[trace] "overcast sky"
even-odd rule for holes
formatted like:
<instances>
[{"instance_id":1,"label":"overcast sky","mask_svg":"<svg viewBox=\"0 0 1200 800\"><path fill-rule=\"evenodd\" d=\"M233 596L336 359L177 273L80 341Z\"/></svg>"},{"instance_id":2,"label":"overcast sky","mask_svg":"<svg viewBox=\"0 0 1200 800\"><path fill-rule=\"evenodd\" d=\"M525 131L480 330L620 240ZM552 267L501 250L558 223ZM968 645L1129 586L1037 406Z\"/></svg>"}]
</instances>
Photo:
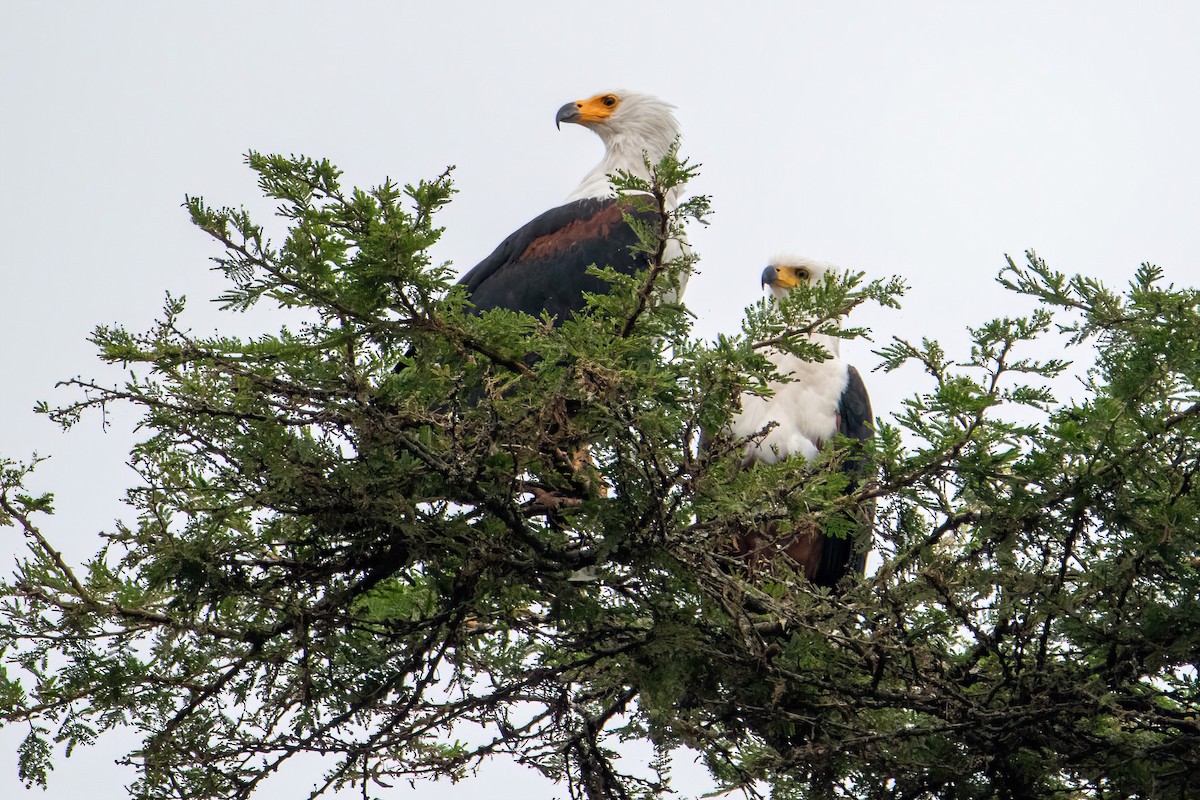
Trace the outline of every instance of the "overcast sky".
<instances>
[{"instance_id":1,"label":"overcast sky","mask_svg":"<svg viewBox=\"0 0 1200 800\"><path fill-rule=\"evenodd\" d=\"M691 190L712 195L715 213L691 238L703 261L686 294L701 336L737 330L743 307L760 296L758 276L770 255L783 251L824 259L877 276L903 275L912 287L902 312L866 309L853 321L873 327L875 339L939 337L953 354L965 352L964 326L1030 307L994 284L1005 255L1034 249L1059 270L1087 273L1122 286L1142 261L1157 263L1178 284L1196 284L1200 244L1200 5L1185 3L780 3L775 6L702 2L505 3L3 2L0 7L0 263L1 455L51 455L35 485L57 492L59 514L44 527L76 563L98 549L97 531L111 528L133 474L125 465L133 420L119 412L107 432L91 417L67 435L30 411L37 400L65 403L74 396L53 386L67 376L106 376L86 339L94 325L117 322L139 331L153 323L166 291L189 296L191 329L247 333L272 320L230 318L209 303L223 288L206 259L218 253L179 208L185 194L268 212L242 159L247 149L328 157L357 185L430 178L452 163L460 193L440 219L448 229L435 254L465 271L515 228L566 196L602 154L599 139L576 125L555 131L553 116L562 103L618 87L654 93L677 105L686 155L704 166ZM59 763L47 799L120 799L133 774L110 764L131 742L117 738ZM535 797L565 794L522 773L496 766L486 781L393 790L393 797L491 798L513 775ZM894 413L916 374L866 375L878 415ZM14 750L24 730L0 731L0 797L20 797ZM276 780L272 797L302 796L312 777L300 768ZM843 355L866 370L877 365L869 342L844 344ZM15 533L0 531L0 555L18 552Z\"/></svg>"}]
</instances>

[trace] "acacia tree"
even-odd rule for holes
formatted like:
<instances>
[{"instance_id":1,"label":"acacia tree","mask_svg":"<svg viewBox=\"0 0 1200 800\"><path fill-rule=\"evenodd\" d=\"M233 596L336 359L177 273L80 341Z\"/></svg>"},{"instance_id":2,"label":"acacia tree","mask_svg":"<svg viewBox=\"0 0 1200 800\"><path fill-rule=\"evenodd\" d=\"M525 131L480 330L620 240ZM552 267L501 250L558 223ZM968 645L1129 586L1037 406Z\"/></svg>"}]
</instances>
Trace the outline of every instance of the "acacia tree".
<instances>
[{"instance_id":1,"label":"acacia tree","mask_svg":"<svg viewBox=\"0 0 1200 800\"><path fill-rule=\"evenodd\" d=\"M296 313L298 325L251 340L191 337L178 323L185 306L173 298L149 333L100 326L93 336L103 359L136 367L120 387L75 379L76 402L43 411L65 426L118 402L139 408L148 436L131 454L140 479L127 496L135 517L103 535L104 548L82 568L63 561L41 522L52 501L22 488L31 465L6 460L0 482L0 520L24 534L28 551L2 593L0 720L30 727L18 761L26 782L44 785L57 743L84 746L115 726L138 731L136 797L245 798L291 759L309 752L337 758L321 791L357 783L366 795L398 778L463 775L484 758L507 755L565 784L574 798L657 797L670 787L665 756L683 744L698 750L720 786L785 798L1193 797L1200 788L1197 436L1200 330L1196 291L1163 286L1160 270L1143 265L1125 294L1054 272L1035 257L1001 272L1002 285L1041 304L1030 316L989 321L970 332L969 357L955 361L936 343L895 341L879 351L885 370L915 362L927 378L865 453L834 445L816 461L741 468L741 444L720 435L742 392L765 387L767 345L821 358L802 336L814 330L862 333L835 323L864 300L894 305L901 285L844 275L750 310L740 335L696 341L685 308L651 299L691 265L662 262L663 243L707 209L702 198L636 227L654 266L636 278L601 269L614 290L562 325L498 310L477 316L427 251L441 233L432 219L452 194L449 174L411 186L344 191L329 163L250 154L249 163L289 224L278 246L244 212L187 200L194 223L220 243L230 313L268 302ZM786 563L745 566L730 545L733 530L815 524L843 534L847 509L875 501L880 569L831 593L806 584ZM1081 402L1057 404L1044 385L1066 365L1025 355L1054 325L1096 358ZM622 186L656 204L693 171L669 155L646 184L627 177ZM623 769L613 748L626 739L651 741L659 756L641 769ZM837 467L847 457L870 459L877 476L852 488Z\"/></svg>"}]
</instances>

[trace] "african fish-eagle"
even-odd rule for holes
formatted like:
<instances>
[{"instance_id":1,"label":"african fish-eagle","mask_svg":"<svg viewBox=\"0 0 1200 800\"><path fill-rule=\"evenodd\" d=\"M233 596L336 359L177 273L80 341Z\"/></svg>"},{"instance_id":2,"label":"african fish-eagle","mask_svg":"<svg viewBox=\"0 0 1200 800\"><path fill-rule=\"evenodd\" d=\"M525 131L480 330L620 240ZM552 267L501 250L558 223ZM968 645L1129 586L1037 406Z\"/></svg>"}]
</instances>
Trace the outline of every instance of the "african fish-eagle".
<instances>
[{"instance_id":1,"label":"african fish-eagle","mask_svg":"<svg viewBox=\"0 0 1200 800\"><path fill-rule=\"evenodd\" d=\"M830 357L823 361L808 361L776 349L764 353L779 373L791 380L771 383L769 397L746 392L741 399L741 408L730 425L733 436L750 440L744 451L744 464L772 464L786 458L801 457L811 459L838 434L861 441L873 436L873 421L869 397L859 372L840 358L838 337L814 332L807 337L827 350ZM873 504L866 504L854 513L859 529L856 536L842 537L827 536L815 524L796 531L739 532L734 543L741 555L752 558L780 551L786 554L813 583L832 588L849 570L863 572L874 516ZM827 272L838 269L832 265L803 257L783 256L773 259L762 273L762 282L778 300L802 282L821 282ZM851 474L851 490L860 481L863 465L860 458L849 457L839 467ZM769 428L763 436L756 435Z\"/></svg>"},{"instance_id":2,"label":"african fish-eagle","mask_svg":"<svg viewBox=\"0 0 1200 800\"><path fill-rule=\"evenodd\" d=\"M649 179L645 163L656 164L680 134L672 106L650 95L616 90L563 105L557 113L556 124L575 123L594 131L605 145L605 156L560 206L550 209L512 233L488 256L461 278L477 313L500 307L539 316L545 311L559 323L586 307L585 293L602 294L610 290L608 282L586 272L589 266L609 266L624 274L634 274L651 266L647 253L630 251L637 242L635 231L624 221L623 213L646 221L657 220L657 211L639 210L617 199L609 176L620 171ZM667 259L678 253L678 243L668 242ZM666 211L673 210L678 197L671 195L666 198ZM680 295L686 275L680 277Z\"/></svg>"}]
</instances>

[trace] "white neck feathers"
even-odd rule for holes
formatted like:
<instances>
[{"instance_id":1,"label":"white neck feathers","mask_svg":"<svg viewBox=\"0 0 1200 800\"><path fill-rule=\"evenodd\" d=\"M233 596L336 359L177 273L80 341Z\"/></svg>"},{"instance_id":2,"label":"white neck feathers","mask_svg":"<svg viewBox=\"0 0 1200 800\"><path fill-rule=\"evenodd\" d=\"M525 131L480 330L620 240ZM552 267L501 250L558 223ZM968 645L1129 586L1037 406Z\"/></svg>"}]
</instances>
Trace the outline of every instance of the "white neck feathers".
<instances>
[{"instance_id":1,"label":"white neck feathers","mask_svg":"<svg viewBox=\"0 0 1200 800\"><path fill-rule=\"evenodd\" d=\"M608 176L620 172L626 172L650 180L646 164L647 159L653 165L662 158L679 135L679 129L670 105L649 95L622 92L622 106L606 122L589 126L601 139L605 146L605 154L601 162L588 173L580 184L567 198L568 202L586 198L605 198L613 196L615 191ZM668 199L668 207L673 208L679 200L675 191Z\"/></svg>"}]
</instances>

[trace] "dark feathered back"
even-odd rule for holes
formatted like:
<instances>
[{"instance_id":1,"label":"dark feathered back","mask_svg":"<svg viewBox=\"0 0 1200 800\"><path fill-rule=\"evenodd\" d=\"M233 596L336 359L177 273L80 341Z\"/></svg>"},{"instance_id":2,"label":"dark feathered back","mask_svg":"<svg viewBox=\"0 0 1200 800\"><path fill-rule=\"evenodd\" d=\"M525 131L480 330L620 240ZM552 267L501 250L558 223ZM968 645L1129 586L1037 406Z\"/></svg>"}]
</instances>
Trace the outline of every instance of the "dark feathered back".
<instances>
[{"instance_id":1,"label":"dark feathered back","mask_svg":"<svg viewBox=\"0 0 1200 800\"><path fill-rule=\"evenodd\" d=\"M649 259L645 253L635 253L630 249L638 243L636 234L623 218L624 213L650 223L657 219L657 212L634 210L630 204L611 199L588 198L571 202L545 212L510 235L494 251L461 279L477 312L503 308L538 316L544 311L561 322L585 307L584 293L606 293L609 289L609 283L586 272L589 266L611 267L625 274L634 274L649 267Z\"/></svg>"}]
</instances>

